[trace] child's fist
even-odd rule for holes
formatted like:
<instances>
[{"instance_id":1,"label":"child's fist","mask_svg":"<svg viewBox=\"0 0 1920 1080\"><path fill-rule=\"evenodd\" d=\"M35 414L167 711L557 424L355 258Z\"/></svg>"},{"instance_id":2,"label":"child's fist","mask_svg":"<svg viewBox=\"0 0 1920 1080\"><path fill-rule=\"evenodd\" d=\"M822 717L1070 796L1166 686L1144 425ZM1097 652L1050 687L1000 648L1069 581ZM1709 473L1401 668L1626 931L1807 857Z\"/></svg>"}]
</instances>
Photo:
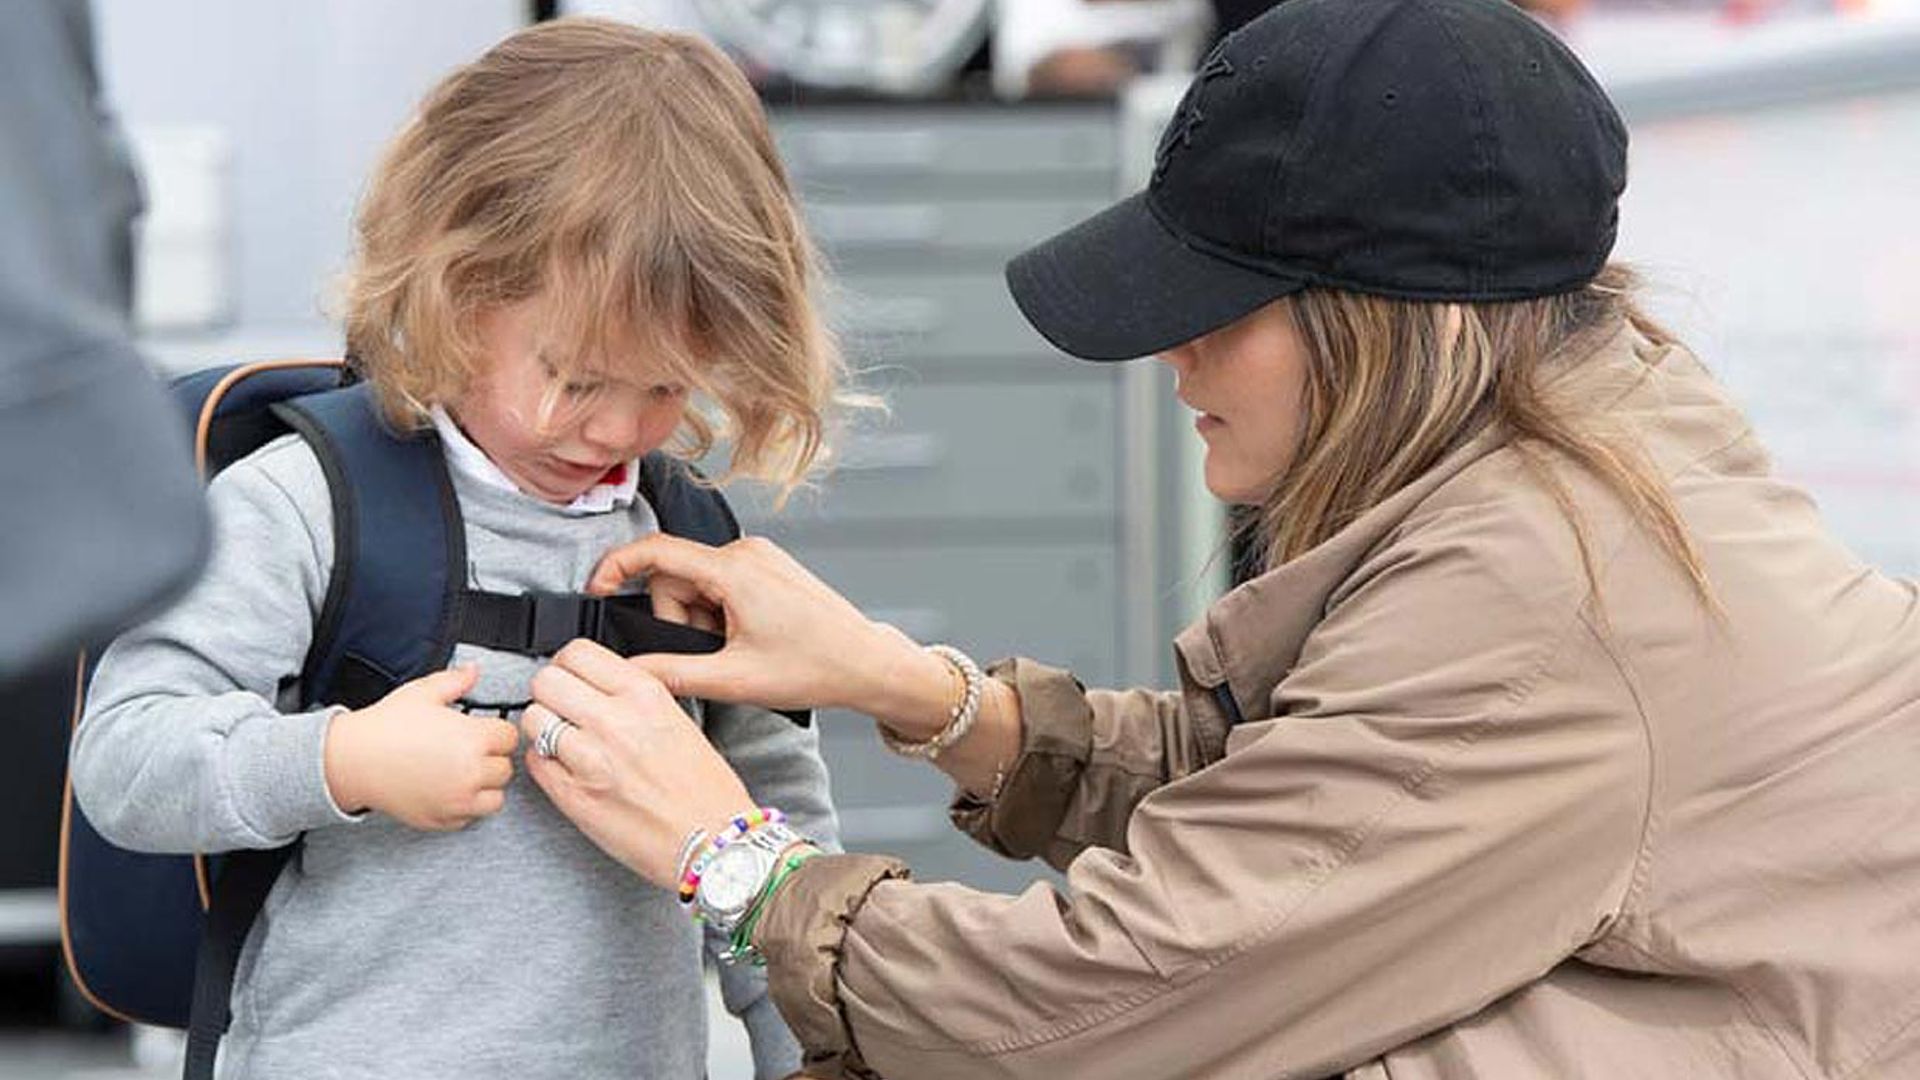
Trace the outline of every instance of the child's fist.
<instances>
[{"instance_id":1,"label":"child's fist","mask_svg":"<svg viewBox=\"0 0 1920 1080\"><path fill-rule=\"evenodd\" d=\"M337 804L350 812L374 809L417 829L454 831L500 810L513 770L511 756L519 744L516 726L502 719L470 716L451 707L474 686L478 671L470 665L429 674L399 687L371 707L336 715L329 726L325 750L326 779Z\"/></svg>"}]
</instances>

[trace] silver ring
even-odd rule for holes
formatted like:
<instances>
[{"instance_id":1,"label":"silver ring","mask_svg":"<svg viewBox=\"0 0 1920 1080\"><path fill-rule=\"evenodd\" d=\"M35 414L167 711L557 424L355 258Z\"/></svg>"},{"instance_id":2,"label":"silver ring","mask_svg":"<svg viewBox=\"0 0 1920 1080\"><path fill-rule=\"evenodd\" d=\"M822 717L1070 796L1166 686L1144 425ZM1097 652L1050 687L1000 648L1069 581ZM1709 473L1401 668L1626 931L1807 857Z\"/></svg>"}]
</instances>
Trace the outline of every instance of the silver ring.
<instances>
[{"instance_id":1,"label":"silver ring","mask_svg":"<svg viewBox=\"0 0 1920 1080\"><path fill-rule=\"evenodd\" d=\"M556 717L544 727L535 740L534 749L540 756L551 759L557 757L559 742L566 731L577 726L564 718Z\"/></svg>"}]
</instances>

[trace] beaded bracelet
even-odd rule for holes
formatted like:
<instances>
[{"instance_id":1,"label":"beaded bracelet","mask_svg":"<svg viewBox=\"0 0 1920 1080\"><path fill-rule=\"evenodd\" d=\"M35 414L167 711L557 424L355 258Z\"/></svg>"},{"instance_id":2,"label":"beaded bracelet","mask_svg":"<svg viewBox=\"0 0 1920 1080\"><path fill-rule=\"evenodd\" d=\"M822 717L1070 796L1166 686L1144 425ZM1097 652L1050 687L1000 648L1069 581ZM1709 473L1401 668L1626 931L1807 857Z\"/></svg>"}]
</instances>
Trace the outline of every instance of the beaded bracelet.
<instances>
[{"instance_id":1,"label":"beaded bracelet","mask_svg":"<svg viewBox=\"0 0 1920 1080\"><path fill-rule=\"evenodd\" d=\"M786 821L784 813L774 807L755 809L733 817L726 829L703 840L681 875L678 894L681 904L693 904L700 880L707 866L721 849L741 839L758 827L771 823L780 824Z\"/></svg>"},{"instance_id":2,"label":"beaded bracelet","mask_svg":"<svg viewBox=\"0 0 1920 1080\"><path fill-rule=\"evenodd\" d=\"M882 724L880 728L881 739L888 749L902 756L937 760L941 753L965 737L978 717L984 691L985 675L976 662L960 650L948 645L928 645L925 650L944 660L963 676L964 684L961 700L949 709L949 721L943 729L924 742L911 742L900 738Z\"/></svg>"},{"instance_id":3,"label":"beaded bracelet","mask_svg":"<svg viewBox=\"0 0 1920 1080\"><path fill-rule=\"evenodd\" d=\"M675 878L684 884L693 861L705 848L712 835L709 831L703 828L696 828L690 831L681 848L675 863L676 870Z\"/></svg>"}]
</instances>

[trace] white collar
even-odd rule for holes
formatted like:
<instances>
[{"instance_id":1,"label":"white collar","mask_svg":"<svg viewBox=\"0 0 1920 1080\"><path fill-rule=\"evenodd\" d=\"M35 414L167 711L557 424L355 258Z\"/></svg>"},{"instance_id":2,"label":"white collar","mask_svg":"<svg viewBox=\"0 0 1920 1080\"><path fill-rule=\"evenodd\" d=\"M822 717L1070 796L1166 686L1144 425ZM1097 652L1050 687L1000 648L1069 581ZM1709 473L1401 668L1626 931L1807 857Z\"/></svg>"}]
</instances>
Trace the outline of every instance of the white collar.
<instances>
[{"instance_id":1,"label":"white collar","mask_svg":"<svg viewBox=\"0 0 1920 1080\"><path fill-rule=\"evenodd\" d=\"M436 405L430 409L431 420L443 443L451 466L472 480L491 487L525 494L461 429L443 407ZM639 476L639 460L627 462L624 475L618 483L598 483L561 509L565 513L576 515L600 514L630 506L636 499Z\"/></svg>"}]
</instances>

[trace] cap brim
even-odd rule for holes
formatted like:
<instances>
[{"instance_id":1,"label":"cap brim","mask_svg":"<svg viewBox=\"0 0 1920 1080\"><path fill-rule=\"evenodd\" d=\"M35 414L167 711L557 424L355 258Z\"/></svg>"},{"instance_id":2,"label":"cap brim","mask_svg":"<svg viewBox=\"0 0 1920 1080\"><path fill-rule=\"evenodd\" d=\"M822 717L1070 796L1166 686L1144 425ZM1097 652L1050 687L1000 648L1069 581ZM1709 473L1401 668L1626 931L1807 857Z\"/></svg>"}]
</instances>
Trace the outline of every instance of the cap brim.
<instances>
[{"instance_id":1,"label":"cap brim","mask_svg":"<svg viewBox=\"0 0 1920 1080\"><path fill-rule=\"evenodd\" d=\"M1015 257L1006 268L1007 285L1024 316L1051 343L1068 354L1087 360L1114 361L1150 356L1206 334L1306 285L1304 281L1242 266L1188 244L1159 220L1142 191Z\"/></svg>"}]
</instances>

